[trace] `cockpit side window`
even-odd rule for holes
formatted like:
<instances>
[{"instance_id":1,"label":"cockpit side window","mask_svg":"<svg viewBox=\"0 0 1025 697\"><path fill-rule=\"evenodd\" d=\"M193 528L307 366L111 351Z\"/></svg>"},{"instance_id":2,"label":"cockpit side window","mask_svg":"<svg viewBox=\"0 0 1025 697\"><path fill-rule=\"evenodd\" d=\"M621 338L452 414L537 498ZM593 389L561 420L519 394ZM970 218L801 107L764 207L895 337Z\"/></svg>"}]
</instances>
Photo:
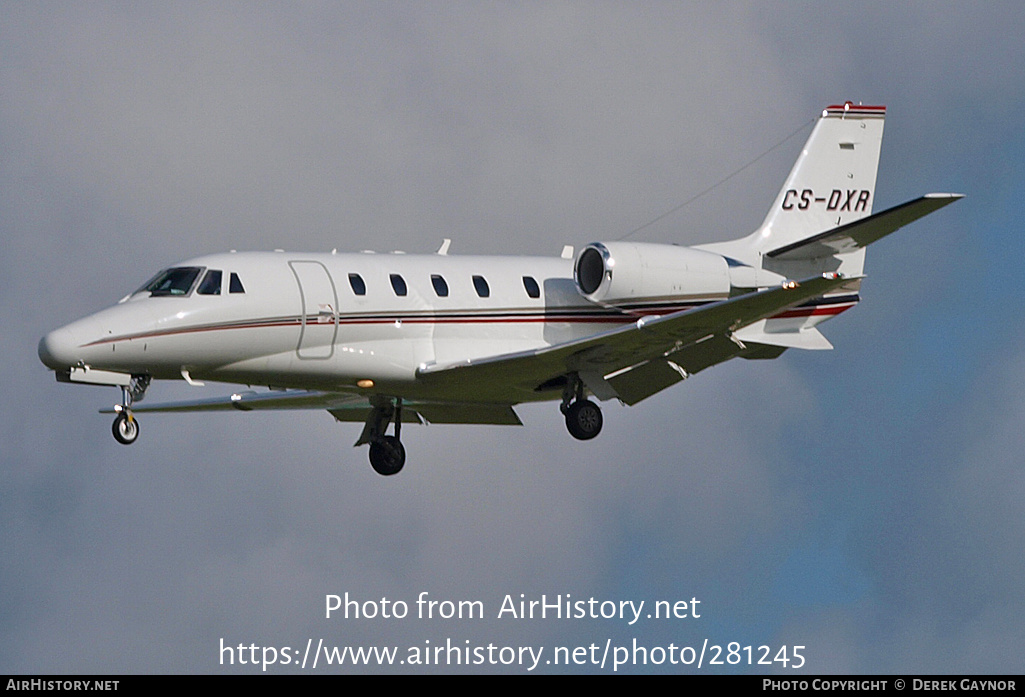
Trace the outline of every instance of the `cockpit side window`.
<instances>
[{"instance_id":1,"label":"cockpit side window","mask_svg":"<svg viewBox=\"0 0 1025 697\"><path fill-rule=\"evenodd\" d=\"M160 272L155 277L136 292L149 292L153 296L184 296L189 293L203 269L199 267L175 267Z\"/></svg>"},{"instance_id":2,"label":"cockpit side window","mask_svg":"<svg viewBox=\"0 0 1025 697\"><path fill-rule=\"evenodd\" d=\"M197 290L197 294L208 295L220 295L221 291L222 277L222 270L208 270Z\"/></svg>"},{"instance_id":3,"label":"cockpit side window","mask_svg":"<svg viewBox=\"0 0 1025 697\"><path fill-rule=\"evenodd\" d=\"M231 271L230 276L229 289L229 293L245 293L243 285L237 273Z\"/></svg>"}]
</instances>

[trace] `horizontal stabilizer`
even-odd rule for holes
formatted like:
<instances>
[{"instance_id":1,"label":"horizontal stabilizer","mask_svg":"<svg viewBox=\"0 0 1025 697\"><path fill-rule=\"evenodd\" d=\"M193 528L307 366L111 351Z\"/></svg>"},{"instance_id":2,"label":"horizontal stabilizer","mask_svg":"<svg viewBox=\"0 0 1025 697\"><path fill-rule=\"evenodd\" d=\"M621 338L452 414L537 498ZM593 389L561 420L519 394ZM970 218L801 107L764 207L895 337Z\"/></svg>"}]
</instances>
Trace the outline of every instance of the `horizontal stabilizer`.
<instances>
[{"instance_id":1,"label":"horizontal stabilizer","mask_svg":"<svg viewBox=\"0 0 1025 697\"><path fill-rule=\"evenodd\" d=\"M851 252L868 245L920 218L962 198L963 194L931 193L886 210L768 252L766 256L776 259L786 260L813 259Z\"/></svg>"}]
</instances>

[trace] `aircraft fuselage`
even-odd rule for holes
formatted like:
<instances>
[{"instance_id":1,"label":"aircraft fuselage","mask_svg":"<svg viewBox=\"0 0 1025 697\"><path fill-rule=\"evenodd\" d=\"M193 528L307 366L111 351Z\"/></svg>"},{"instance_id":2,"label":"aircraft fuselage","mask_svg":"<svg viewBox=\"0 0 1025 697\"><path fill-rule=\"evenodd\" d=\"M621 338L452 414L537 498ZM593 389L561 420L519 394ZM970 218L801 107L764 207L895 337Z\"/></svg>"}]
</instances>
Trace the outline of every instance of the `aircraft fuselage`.
<instances>
[{"instance_id":1,"label":"aircraft fuselage","mask_svg":"<svg viewBox=\"0 0 1025 697\"><path fill-rule=\"evenodd\" d=\"M573 280L573 260L559 258L381 254L296 254L280 252L214 254L185 261L171 268L199 270L182 294L133 293L114 306L53 331L42 339L39 351L45 365L59 371L78 365L126 374L143 374L159 379L193 379L288 388L360 391L359 381L373 381L373 391L415 398L444 398L445 394L426 394L415 378L419 366L543 348L627 324L646 314L663 314L726 297L729 281L725 262L721 263L722 278L704 293L699 289L626 308L599 305L582 297ZM509 403L555 398L530 386L480 385L476 400ZM219 285L200 293L207 272L221 271Z\"/></svg>"}]
</instances>

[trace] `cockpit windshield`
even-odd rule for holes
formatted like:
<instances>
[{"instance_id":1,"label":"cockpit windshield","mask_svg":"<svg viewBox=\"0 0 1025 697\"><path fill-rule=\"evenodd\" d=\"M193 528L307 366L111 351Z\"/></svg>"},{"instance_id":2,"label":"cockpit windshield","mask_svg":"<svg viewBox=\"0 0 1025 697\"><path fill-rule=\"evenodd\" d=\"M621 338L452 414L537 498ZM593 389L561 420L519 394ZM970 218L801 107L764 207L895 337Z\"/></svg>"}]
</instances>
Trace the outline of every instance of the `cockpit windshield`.
<instances>
[{"instance_id":1,"label":"cockpit windshield","mask_svg":"<svg viewBox=\"0 0 1025 697\"><path fill-rule=\"evenodd\" d=\"M153 296L183 296L189 293L203 269L199 267L176 267L162 271L136 291L136 293L149 292Z\"/></svg>"}]
</instances>

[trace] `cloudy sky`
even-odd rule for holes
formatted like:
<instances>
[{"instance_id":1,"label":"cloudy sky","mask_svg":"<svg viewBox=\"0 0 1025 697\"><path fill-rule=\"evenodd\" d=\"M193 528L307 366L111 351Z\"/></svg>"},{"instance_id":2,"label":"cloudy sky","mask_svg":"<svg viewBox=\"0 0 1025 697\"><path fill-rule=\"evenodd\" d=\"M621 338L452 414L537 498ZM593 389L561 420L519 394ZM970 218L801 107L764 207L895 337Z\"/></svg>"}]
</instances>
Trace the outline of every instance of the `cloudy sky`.
<instances>
[{"instance_id":1,"label":"cloudy sky","mask_svg":"<svg viewBox=\"0 0 1025 697\"><path fill-rule=\"evenodd\" d=\"M1025 100L1025 13L1019 3L598 3L25 3L0 1L0 301L6 369L0 372L0 673L223 672L252 669L221 664L220 644L304 647L309 640L337 646L544 646L729 644L805 647L806 673L1025 672L1025 514L1025 333L1021 183L1025 146L1019 122ZM878 211L929 191L962 191L968 198L871 247L860 306L823 327L835 352L788 352L776 362L736 361L710 370L633 408L607 405L605 432L587 444L568 437L555 404L522 407L523 428L436 426L403 431L409 459L401 476L379 478L352 444L360 431L321 412L146 417L138 444L120 447L98 409L118 400L115 389L58 385L36 357L38 337L60 325L113 303L159 269L183 258L230 249L433 251L449 236L453 253L558 254L563 245L619 238L713 185L780 143L827 105L848 99L889 107L875 204ZM760 222L811 126L724 183L631 239L692 244L744 236ZM700 600L701 618L662 620L519 620L496 617L505 595L617 601ZM406 619L325 619L325 594L411 603ZM438 600L479 600L484 619L427 621L412 618L421 591ZM198 397L196 390L158 383L149 398ZM684 670L667 664L631 667L636 673Z\"/></svg>"}]
</instances>

